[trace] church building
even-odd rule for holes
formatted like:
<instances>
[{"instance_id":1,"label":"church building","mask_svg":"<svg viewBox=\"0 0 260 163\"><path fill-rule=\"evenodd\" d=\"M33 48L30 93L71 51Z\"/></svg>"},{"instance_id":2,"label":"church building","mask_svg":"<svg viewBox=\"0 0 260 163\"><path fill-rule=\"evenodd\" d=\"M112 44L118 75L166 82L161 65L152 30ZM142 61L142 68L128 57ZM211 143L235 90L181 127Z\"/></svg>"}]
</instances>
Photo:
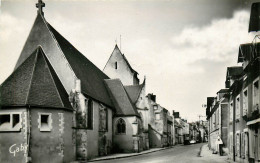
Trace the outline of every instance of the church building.
<instances>
[{"instance_id":1,"label":"church building","mask_svg":"<svg viewBox=\"0 0 260 163\"><path fill-rule=\"evenodd\" d=\"M132 67L116 45L105 67L103 72L98 68L80 52L53 27L46 20L44 16L43 9L45 5L42 0L38 0L36 6L38 10L36 18L12 74L0 85L0 162L40 162L44 163L55 162L60 163L78 161L86 161L93 158L110 154L114 152L140 152L150 148L149 133L149 125L155 121L153 107L146 93L146 79L139 85L138 73ZM163 120L167 120L167 116L163 116Z\"/></svg>"}]
</instances>

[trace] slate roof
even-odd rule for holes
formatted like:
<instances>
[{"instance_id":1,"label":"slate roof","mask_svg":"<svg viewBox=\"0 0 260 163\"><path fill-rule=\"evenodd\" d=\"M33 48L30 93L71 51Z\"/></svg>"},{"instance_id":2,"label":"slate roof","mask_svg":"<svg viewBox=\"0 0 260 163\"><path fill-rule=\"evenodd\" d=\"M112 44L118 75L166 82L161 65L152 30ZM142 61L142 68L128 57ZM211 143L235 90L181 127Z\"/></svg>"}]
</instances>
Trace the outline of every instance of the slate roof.
<instances>
[{"instance_id":1,"label":"slate roof","mask_svg":"<svg viewBox=\"0 0 260 163\"><path fill-rule=\"evenodd\" d=\"M113 107L113 105L108 92L104 83L104 79L109 79L109 77L105 74L98 68L89 60L82 54L69 42L60 34L49 24L48 25L50 29L57 41L60 47L69 63L77 77L81 80L82 90L83 94L84 94L93 98L111 107Z\"/></svg>"},{"instance_id":2,"label":"slate roof","mask_svg":"<svg viewBox=\"0 0 260 163\"><path fill-rule=\"evenodd\" d=\"M235 66L231 67L227 67L227 78L230 77L240 76L243 75L243 67L241 66Z\"/></svg>"},{"instance_id":3,"label":"slate roof","mask_svg":"<svg viewBox=\"0 0 260 163\"><path fill-rule=\"evenodd\" d=\"M239 46L238 59L238 63L243 62L244 60L244 59L249 57L252 51L252 43L248 43L246 44L242 44Z\"/></svg>"},{"instance_id":4,"label":"slate roof","mask_svg":"<svg viewBox=\"0 0 260 163\"><path fill-rule=\"evenodd\" d=\"M251 13L250 17L249 26L248 32L255 32L260 30L260 16L259 18L260 14L260 4L258 1L257 3L253 3L251 7Z\"/></svg>"},{"instance_id":5,"label":"slate roof","mask_svg":"<svg viewBox=\"0 0 260 163\"><path fill-rule=\"evenodd\" d=\"M134 104L136 103L139 97L142 90L142 87L143 89L145 83L140 84L142 85L134 85L124 86L124 87L128 94L131 100Z\"/></svg>"},{"instance_id":6,"label":"slate roof","mask_svg":"<svg viewBox=\"0 0 260 163\"><path fill-rule=\"evenodd\" d=\"M221 89L216 93L228 93L229 91L229 89Z\"/></svg>"},{"instance_id":7,"label":"slate roof","mask_svg":"<svg viewBox=\"0 0 260 163\"><path fill-rule=\"evenodd\" d=\"M58 78L54 70L40 47L39 47L9 76L1 85L0 90L1 99L0 103L1 107L12 106L26 106L26 105L42 107L53 108L59 108L72 109L70 104L68 95L65 89Z\"/></svg>"},{"instance_id":8,"label":"slate roof","mask_svg":"<svg viewBox=\"0 0 260 163\"><path fill-rule=\"evenodd\" d=\"M138 113L136 108L132 102L123 85L119 79L106 79L105 82L108 89L114 105L116 109L116 114L119 116L137 116L139 117L140 115Z\"/></svg>"},{"instance_id":9,"label":"slate roof","mask_svg":"<svg viewBox=\"0 0 260 163\"><path fill-rule=\"evenodd\" d=\"M251 61L251 59L255 57L260 56L260 43L258 42L256 43L250 43L242 44L239 46L238 59L238 63L245 61L243 60Z\"/></svg>"}]
</instances>

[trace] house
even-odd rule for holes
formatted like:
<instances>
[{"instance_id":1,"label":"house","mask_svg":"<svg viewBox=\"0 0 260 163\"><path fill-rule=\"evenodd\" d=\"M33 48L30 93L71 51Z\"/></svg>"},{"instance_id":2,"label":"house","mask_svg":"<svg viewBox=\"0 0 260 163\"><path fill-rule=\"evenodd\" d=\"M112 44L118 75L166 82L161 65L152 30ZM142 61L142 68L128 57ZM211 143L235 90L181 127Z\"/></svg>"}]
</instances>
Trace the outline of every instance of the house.
<instances>
[{"instance_id":1,"label":"house","mask_svg":"<svg viewBox=\"0 0 260 163\"><path fill-rule=\"evenodd\" d=\"M233 110L233 118L232 120L234 125L233 128L234 132L233 133L233 152L231 156L235 161L240 162L254 162L260 159L259 141L259 120L260 116L258 107L259 103L259 63L258 56L259 58L258 50L260 46L260 43L248 43L246 44L241 44L239 48L238 57L238 63L242 63L241 69L241 73L240 78L236 80L231 88L234 93L232 94Z\"/></svg>"},{"instance_id":2,"label":"house","mask_svg":"<svg viewBox=\"0 0 260 163\"><path fill-rule=\"evenodd\" d=\"M217 97L214 98L210 97L207 98L207 119L209 122L209 139L208 143L211 150L215 151L220 153L219 148L216 143L219 138L220 138L224 147L227 147L227 139L228 139L227 135L228 130L227 126L228 116L227 117L228 111L228 98L227 93L228 95L228 89L222 89L217 92Z\"/></svg>"},{"instance_id":3,"label":"house","mask_svg":"<svg viewBox=\"0 0 260 163\"><path fill-rule=\"evenodd\" d=\"M178 144L184 144L184 136L185 134L189 134L189 128L185 128L187 125L187 121L183 119L181 119L180 115L179 117L179 112L176 112L175 115L175 119L178 125L177 130L178 131L174 130L177 132L177 136Z\"/></svg>"},{"instance_id":4,"label":"house","mask_svg":"<svg viewBox=\"0 0 260 163\"><path fill-rule=\"evenodd\" d=\"M242 147L240 143L240 138L241 130L243 134L243 124L242 126L243 120L241 114L241 109L242 109L241 105L242 99L241 95L243 83L242 81L243 73L243 68L240 66L235 66L227 68L226 83L227 88L229 88L230 95L229 100L229 116L228 120L229 126L228 131L229 129L229 143L228 148L229 146L229 154L230 158L232 158L236 156L240 157L241 151L241 147L244 148L244 146Z\"/></svg>"},{"instance_id":5,"label":"house","mask_svg":"<svg viewBox=\"0 0 260 163\"><path fill-rule=\"evenodd\" d=\"M182 129L183 127L179 121L180 117L179 112L174 112L174 126L175 132L174 130L175 136L175 144L182 144L183 142L182 136L183 138Z\"/></svg>"},{"instance_id":6,"label":"house","mask_svg":"<svg viewBox=\"0 0 260 163\"><path fill-rule=\"evenodd\" d=\"M174 117L170 115L170 113L171 112L167 111L167 116L166 114L167 118L167 146L173 146L174 144Z\"/></svg>"},{"instance_id":7,"label":"house","mask_svg":"<svg viewBox=\"0 0 260 163\"><path fill-rule=\"evenodd\" d=\"M149 119L148 130L149 144L150 148L154 148L170 146L173 145L173 130L174 126L172 117L167 109L163 108L160 104L156 103L156 96L152 94L149 94L146 96L147 98L149 109Z\"/></svg>"},{"instance_id":8,"label":"house","mask_svg":"<svg viewBox=\"0 0 260 163\"><path fill-rule=\"evenodd\" d=\"M231 84L229 89L231 93L230 98L230 108L229 119L230 123L229 132L230 132L229 139L229 144L230 158L237 162L260 162L260 146L259 148L260 141L259 136L260 127L259 123L260 121L259 104L260 98L259 93L259 76L260 72L259 61L259 52L260 44L255 38L252 43L246 43L239 46L237 63L242 63L241 67L236 67L237 71L236 74L230 74L230 81L226 82ZM258 19L259 14L260 3L253 3L251 9L251 13L249 27L249 32L254 32L259 30Z\"/></svg>"}]
</instances>

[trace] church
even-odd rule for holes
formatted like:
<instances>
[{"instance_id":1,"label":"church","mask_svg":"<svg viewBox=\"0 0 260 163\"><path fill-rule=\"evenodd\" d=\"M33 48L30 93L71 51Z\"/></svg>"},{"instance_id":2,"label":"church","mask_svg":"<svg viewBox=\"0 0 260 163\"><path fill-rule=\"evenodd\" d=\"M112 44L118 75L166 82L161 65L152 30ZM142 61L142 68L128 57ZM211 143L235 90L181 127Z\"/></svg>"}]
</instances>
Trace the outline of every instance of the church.
<instances>
[{"instance_id":1,"label":"church","mask_svg":"<svg viewBox=\"0 0 260 163\"><path fill-rule=\"evenodd\" d=\"M100 156L121 152L140 152L150 148L152 138L149 135L149 127L155 116L154 109L155 102L149 100L150 96L146 95L146 78L140 85L137 71L135 71L116 45L103 71L98 68L80 52L53 27L47 21L44 16L43 8L45 5L42 0L38 0L36 6L38 10L36 18L12 74L0 85L0 162L62 162L85 161ZM172 121L168 112L168 116L162 116L161 120L163 124L160 125L156 128L167 128L167 120ZM172 134L167 132L167 135ZM171 130L172 126L168 129Z\"/></svg>"}]
</instances>

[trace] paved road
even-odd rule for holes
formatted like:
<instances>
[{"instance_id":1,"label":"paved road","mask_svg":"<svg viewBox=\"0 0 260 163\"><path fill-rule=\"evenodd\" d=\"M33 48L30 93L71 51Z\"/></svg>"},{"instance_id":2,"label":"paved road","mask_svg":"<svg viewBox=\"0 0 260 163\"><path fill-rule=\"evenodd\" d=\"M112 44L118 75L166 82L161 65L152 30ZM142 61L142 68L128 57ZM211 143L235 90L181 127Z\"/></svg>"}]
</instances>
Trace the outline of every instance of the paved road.
<instances>
[{"instance_id":1,"label":"paved road","mask_svg":"<svg viewBox=\"0 0 260 163\"><path fill-rule=\"evenodd\" d=\"M186 146L182 145L176 146L173 148L168 149L152 153L136 156L126 158L110 160L102 161L98 161L95 163L219 163L219 161L218 160L214 160L207 158L207 161L206 159L202 157L198 157L198 154L200 150L200 147L205 144L194 144L192 145L188 145Z\"/></svg>"}]
</instances>

